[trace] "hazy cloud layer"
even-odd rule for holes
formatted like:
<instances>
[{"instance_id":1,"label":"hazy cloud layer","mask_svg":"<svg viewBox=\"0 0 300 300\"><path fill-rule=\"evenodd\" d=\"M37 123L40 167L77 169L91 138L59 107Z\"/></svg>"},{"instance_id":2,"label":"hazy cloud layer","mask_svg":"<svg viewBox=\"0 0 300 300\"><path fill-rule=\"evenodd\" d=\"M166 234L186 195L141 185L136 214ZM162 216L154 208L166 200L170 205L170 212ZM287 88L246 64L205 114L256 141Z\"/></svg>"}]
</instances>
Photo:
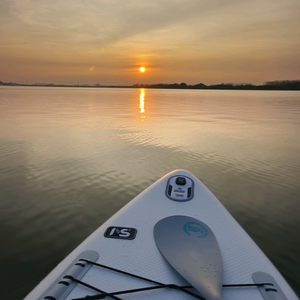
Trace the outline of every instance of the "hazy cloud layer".
<instances>
[{"instance_id":1,"label":"hazy cloud layer","mask_svg":"<svg viewBox=\"0 0 300 300\"><path fill-rule=\"evenodd\" d=\"M241 81L259 82L275 79L300 79L300 2L296 0L225 1L201 0L159 0L153 1L125 0L10 0L0 0L0 80L9 81L19 81L27 78L33 81L44 81L71 83L78 78L90 83L96 82L118 84L186 81L192 83L198 82ZM137 70L140 65L145 65L148 71L141 75Z\"/></svg>"}]
</instances>

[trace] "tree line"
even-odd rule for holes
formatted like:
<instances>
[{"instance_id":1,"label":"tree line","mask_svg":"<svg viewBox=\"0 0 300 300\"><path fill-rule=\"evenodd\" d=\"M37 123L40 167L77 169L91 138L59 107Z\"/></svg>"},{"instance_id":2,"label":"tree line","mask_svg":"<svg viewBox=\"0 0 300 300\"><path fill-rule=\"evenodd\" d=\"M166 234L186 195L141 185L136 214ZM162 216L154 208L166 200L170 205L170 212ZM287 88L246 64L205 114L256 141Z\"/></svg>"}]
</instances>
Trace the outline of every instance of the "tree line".
<instances>
[{"instance_id":1,"label":"tree line","mask_svg":"<svg viewBox=\"0 0 300 300\"><path fill-rule=\"evenodd\" d=\"M80 87L103 88L107 87L122 88L151 88L174 89L217 89L240 90L300 90L300 80L284 80L280 81L279 80L275 81L268 81L261 85L254 85L250 83L234 84L236 83L226 83L207 85L203 83L193 84L195 85L189 85L183 82L179 84L177 83L167 84L163 83L153 84L136 84L127 86L121 85L102 85L98 84L94 86L84 85L79 86L77 85L57 85L52 83L50 84L39 84L27 85L30 86L49 86L72 87ZM24 84L20 84L12 82L4 82L0 81L0 85L19 86L27 86Z\"/></svg>"},{"instance_id":2,"label":"tree line","mask_svg":"<svg viewBox=\"0 0 300 300\"><path fill-rule=\"evenodd\" d=\"M156 84L136 84L132 87L145 88L161 88L184 89L226 89L249 90L300 90L300 80L285 80L283 81L269 81L261 85L256 85L249 83L236 84L234 83L226 83L207 85L200 83L193 85L189 85L183 82L179 84L178 83L168 84L162 84L164 83Z\"/></svg>"}]
</instances>

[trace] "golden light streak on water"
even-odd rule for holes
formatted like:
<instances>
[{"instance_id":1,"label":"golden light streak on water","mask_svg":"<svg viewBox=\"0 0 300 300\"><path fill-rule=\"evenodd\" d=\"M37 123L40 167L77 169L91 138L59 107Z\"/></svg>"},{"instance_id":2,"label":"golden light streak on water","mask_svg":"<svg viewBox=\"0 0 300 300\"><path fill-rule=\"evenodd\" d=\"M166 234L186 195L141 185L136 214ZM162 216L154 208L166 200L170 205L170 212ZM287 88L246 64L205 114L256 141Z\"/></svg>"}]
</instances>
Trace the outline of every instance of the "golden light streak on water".
<instances>
[{"instance_id":1,"label":"golden light streak on water","mask_svg":"<svg viewBox=\"0 0 300 300\"><path fill-rule=\"evenodd\" d=\"M140 103L139 105L141 117L141 121L144 121L145 117L145 103L144 96L145 98L145 93L144 89L141 89L140 92Z\"/></svg>"}]
</instances>

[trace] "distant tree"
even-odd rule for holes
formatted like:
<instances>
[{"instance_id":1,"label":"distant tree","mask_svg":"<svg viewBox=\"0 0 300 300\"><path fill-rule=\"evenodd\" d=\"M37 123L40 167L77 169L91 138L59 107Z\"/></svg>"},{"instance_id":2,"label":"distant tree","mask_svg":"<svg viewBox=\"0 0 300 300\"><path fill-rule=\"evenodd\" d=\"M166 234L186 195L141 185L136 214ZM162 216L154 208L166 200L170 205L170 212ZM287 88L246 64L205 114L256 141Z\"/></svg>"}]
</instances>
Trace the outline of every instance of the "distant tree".
<instances>
[{"instance_id":1,"label":"distant tree","mask_svg":"<svg viewBox=\"0 0 300 300\"><path fill-rule=\"evenodd\" d=\"M217 89L232 89L234 88L234 84L232 83L221 83L223 84L218 84L209 86L210 88Z\"/></svg>"},{"instance_id":2,"label":"distant tree","mask_svg":"<svg viewBox=\"0 0 300 300\"><path fill-rule=\"evenodd\" d=\"M198 88L206 88L207 86L206 85L202 83L197 83L199 84L195 84L195 85L191 87Z\"/></svg>"},{"instance_id":3,"label":"distant tree","mask_svg":"<svg viewBox=\"0 0 300 300\"><path fill-rule=\"evenodd\" d=\"M180 88L186 88L187 86L187 84L182 82L181 84L180 82Z\"/></svg>"},{"instance_id":4,"label":"distant tree","mask_svg":"<svg viewBox=\"0 0 300 300\"><path fill-rule=\"evenodd\" d=\"M265 88L269 89L269 88L273 89L275 88L280 89L295 90L299 90L300 88L300 80L286 80L282 81L271 81L267 82L262 86Z\"/></svg>"},{"instance_id":5,"label":"distant tree","mask_svg":"<svg viewBox=\"0 0 300 300\"><path fill-rule=\"evenodd\" d=\"M1 81L0 80L0 85L4 85L5 84Z\"/></svg>"},{"instance_id":6,"label":"distant tree","mask_svg":"<svg viewBox=\"0 0 300 300\"><path fill-rule=\"evenodd\" d=\"M265 85L278 86L285 86L298 85L300 84L300 80L285 80L283 81L269 81L265 83Z\"/></svg>"}]
</instances>

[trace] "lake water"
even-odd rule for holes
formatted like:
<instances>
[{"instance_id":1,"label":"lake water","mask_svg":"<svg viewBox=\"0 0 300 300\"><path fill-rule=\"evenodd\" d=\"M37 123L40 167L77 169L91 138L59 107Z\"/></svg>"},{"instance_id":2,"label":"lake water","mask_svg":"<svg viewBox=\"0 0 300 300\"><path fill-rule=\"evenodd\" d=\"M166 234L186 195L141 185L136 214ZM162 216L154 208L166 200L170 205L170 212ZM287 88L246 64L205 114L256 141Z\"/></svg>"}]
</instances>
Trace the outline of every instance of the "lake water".
<instances>
[{"instance_id":1,"label":"lake water","mask_svg":"<svg viewBox=\"0 0 300 300\"><path fill-rule=\"evenodd\" d=\"M85 238L125 204L159 178L174 169L182 168L191 171L211 190L272 261L299 295L300 291L300 107L300 91L244 91L184 90L76 88L0 87L0 258L2 274L0 299L21 299L62 259Z\"/></svg>"}]
</instances>

